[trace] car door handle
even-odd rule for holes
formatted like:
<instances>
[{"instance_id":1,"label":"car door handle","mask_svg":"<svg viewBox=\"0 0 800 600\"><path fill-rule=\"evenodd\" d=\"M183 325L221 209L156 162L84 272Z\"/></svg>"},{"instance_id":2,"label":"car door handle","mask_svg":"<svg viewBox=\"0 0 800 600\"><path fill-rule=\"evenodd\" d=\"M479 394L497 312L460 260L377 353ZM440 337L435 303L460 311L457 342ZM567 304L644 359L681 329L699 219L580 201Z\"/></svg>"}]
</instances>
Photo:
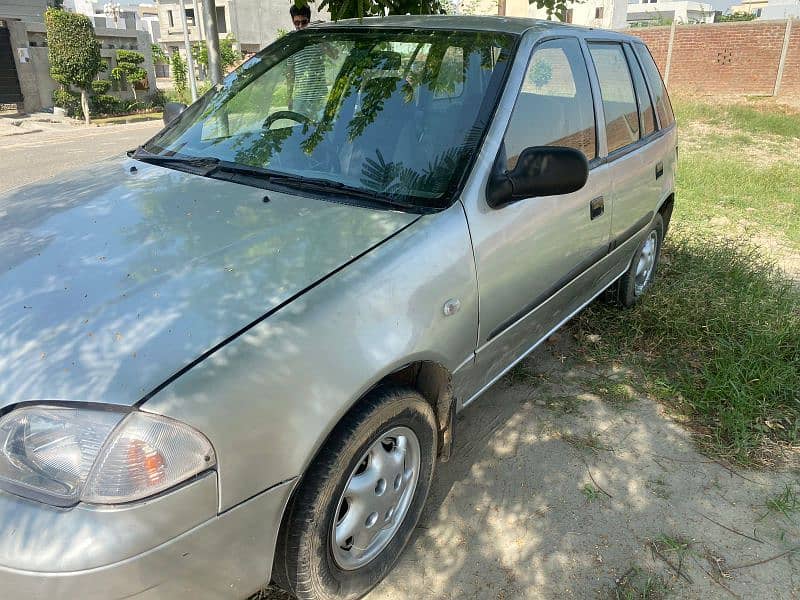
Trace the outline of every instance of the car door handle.
<instances>
[{"instance_id":1,"label":"car door handle","mask_svg":"<svg viewBox=\"0 0 800 600\"><path fill-rule=\"evenodd\" d=\"M593 220L598 217L602 215L604 211L604 199L601 195L591 200L590 205L590 219Z\"/></svg>"},{"instance_id":2,"label":"car door handle","mask_svg":"<svg viewBox=\"0 0 800 600\"><path fill-rule=\"evenodd\" d=\"M663 166L663 162L658 162L655 167L655 173L656 179L660 178L663 174L664 169Z\"/></svg>"}]
</instances>

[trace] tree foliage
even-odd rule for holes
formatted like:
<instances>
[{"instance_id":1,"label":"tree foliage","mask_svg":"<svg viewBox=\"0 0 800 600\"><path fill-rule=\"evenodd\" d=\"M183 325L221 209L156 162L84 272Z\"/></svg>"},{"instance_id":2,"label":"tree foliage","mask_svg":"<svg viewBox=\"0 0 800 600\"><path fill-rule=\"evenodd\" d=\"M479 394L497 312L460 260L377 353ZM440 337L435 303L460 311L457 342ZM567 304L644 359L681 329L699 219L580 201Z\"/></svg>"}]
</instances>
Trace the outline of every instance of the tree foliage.
<instances>
[{"instance_id":1,"label":"tree foliage","mask_svg":"<svg viewBox=\"0 0 800 600\"><path fill-rule=\"evenodd\" d=\"M138 52L134 51L119 49L116 54L117 66L112 69L111 74L112 79L121 82L126 80L134 97L134 100L138 100L135 87L135 84L147 79L147 71L141 66L145 59L144 55Z\"/></svg>"},{"instance_id":2,"label":"tree foliage","mask_svg":"<svg viewBox=\"0 0 800 600\"><path fill-rule=\"evenodd\" d=\"M86 16L50 7L45 14L50 69L51 77L65 87L74 86L81 90L81 104L86 123L90 122L88 99L92 81L105 68L100 53L100 45L95 36L91 20Z\"/></svg>"},{"instance_id":3,"label":"tree foliage","mask_svg":"<svg viewBox=\"0 0 800 600\"><path fill-rule=\"evenodd\" d=\"M735 12L728 15L720 15L718 18L718 22L729 22L750 21L756 19L757 15L754 13L739 12Z\"/></svg>"},{"instance_id":4,"label":"tree foliage","mask_svg":"<svg viewBox=\"0 0 800 600\"><path fill-rule=\"evenodd\" d=\"M169 59L162 47L158 44L153 43L151 46L151 50L152 58L154 63L158 63L165 64L169 63Z\"/></svg>"},{"instance_id":5,"label":"tree foliage","mask_svg":"<svg viewBox=\"0 0 800 600\"><path fill-rule=\"evenodd\" d=\"M170 58L170 63L172 78L175 90L179 96L183 96L186 94L188 81L187 74L187 66L179 52L175 51Z\"/></svg>"},{"instance_id":6,"label":"tree foliage","mask_svg":"<svg viewBox=\"0 0 800 600\"><path fill-rule=\"evenodd\" d=\"M328 9L333 20L374 16L416 14L443 14L452 10L448 0L321 0L318 6L319 10ZM546 9L548 18L555 17L563 21L565 18L568 5L581 0L529 0L529 4L534 4L540 9ZM315 0L295 0L295 4L299 7L306 5L313 4Z\"/></svg>"},{"instance_id":7,"label":"tree foliage","mask_svg":"<svg viewBox=\"0 0 800 600\"><path fill-rule=\"evenodd\" d=\"M231 34L220 40L219 47L221 67L223 70L240 62L243 54L234 47L236 40ZM208 50L206 42L199 42L192 45L192 55L196 62L204 67L208 68Z\"/></svg>"}]
</instances>

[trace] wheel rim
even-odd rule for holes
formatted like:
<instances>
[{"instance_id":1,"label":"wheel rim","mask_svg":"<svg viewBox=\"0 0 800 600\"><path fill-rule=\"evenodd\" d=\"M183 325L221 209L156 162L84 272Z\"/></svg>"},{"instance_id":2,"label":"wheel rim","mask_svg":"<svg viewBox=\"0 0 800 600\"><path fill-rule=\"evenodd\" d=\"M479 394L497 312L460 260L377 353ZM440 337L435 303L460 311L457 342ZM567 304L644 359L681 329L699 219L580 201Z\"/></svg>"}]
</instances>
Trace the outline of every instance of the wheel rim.
<instances>
[{"instance_id":1,"label":"wheel rim","mask_svg":"<svg viewBox=\"0 0 800 600\"><path fill-rule=\"evenodd\" d=\"M654 270L658 245L658 237L657 232L653 229L649 234L645 241L637 258L635 277L635 295L638 296L644 291L651 279Z\"/></svg>"},{"instance_id":2,"label":"wheel rim","mask_svg":"<svg viewBox=\"0 0 800 600\"><path fill-rule=\"evenodd\" d=\"M339 567L345 570L354 570L362 567L375 558L391 541L403 522L414 496L418 480L421 461L419 440L414 432L406 427L395 427L379 437L362 456L349 478L337 505L331 537L331 547L334 558Z\"/></svg>"}]
</instances>

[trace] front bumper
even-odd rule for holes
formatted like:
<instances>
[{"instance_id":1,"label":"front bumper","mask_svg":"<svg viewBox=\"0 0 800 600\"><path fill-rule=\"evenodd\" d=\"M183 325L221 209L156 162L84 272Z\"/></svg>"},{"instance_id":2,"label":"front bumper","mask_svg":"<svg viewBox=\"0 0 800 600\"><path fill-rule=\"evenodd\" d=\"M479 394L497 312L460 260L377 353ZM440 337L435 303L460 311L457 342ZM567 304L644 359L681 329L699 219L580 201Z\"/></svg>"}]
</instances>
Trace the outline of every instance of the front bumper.
<instances>
[{"instance_id":1,"label":"front bumper","mask_svg":"<svg viewBox=\"0 0 800 600\"><path fill-rule=\"evenodd\" d=\"M227 598L243 600L268 581L282 513L292 487L292 482L278 485L221 514L216 515L217 485L216 473L211 473L175 491L136 505L110 508L80 506L67 510L53 509L0 491L0 595L3 599L82 600L107 600L134 598L138 600L222 599Z\"/></svg>"}]
</instances>

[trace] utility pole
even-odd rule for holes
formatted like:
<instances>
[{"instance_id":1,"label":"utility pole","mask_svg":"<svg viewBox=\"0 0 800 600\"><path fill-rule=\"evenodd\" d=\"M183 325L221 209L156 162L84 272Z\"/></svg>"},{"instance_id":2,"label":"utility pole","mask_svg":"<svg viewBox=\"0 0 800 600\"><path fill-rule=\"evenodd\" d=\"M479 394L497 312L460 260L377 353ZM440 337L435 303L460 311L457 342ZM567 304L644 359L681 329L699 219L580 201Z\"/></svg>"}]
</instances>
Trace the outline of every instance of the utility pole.
<instances>
[{"instance_id":1,"label":"utility pole","mask_svg":"<svg viewBox=\"0 0 800 600\"><path fill-rule=\"evenodd\" d=\"M208 61L208 67L212 85L216 85L220 83L222 79L222 72L219 47L219 36L217 24L215 0L202 0L205 26Z\"/></svg>"},{"instance_id":2,"label":"utility pole","mask_svg":"<svg viewBox=\"0 0 800 600\"><path fill-rule=\"evenodd\" d=\"M197 91L194 68L194 61L192 55L186 16L185 0L180 0L181 20L183 28L184 41L187 57L187 68L191 94L192 102L197 101Z\"/></svg>"}]
</instances>

